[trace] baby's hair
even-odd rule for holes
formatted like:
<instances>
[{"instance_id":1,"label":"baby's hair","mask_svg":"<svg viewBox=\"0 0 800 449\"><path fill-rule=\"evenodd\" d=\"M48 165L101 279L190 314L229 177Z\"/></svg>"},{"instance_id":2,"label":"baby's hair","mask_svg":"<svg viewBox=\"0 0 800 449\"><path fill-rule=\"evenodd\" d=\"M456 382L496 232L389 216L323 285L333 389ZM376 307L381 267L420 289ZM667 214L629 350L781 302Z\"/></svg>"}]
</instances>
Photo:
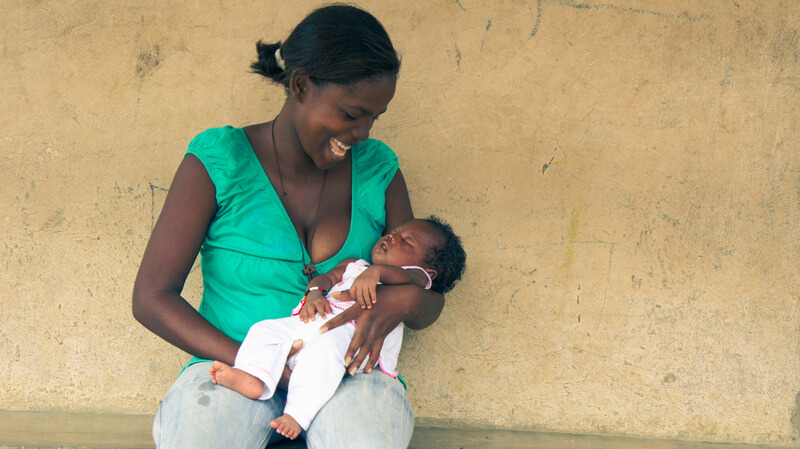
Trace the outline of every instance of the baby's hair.
<instances>
[{"instance_id":1,"label":"baby's hair","mask_svg":"<svg viewBox=\"0 0 800 449\"><path fill-rule=\"evenodd\" d=\"M315 10L296 26L285 42L267 44L260 40L257 44L258 60L251 65L252 71L288 88L291 76L295 72L306 74L315 85L330 83L346 86L350 86L364 80L371 80L383 75L396 77L400 67L400 59L387 33L381 23L368 12L353 6L341 4L332 4ZM277 60L275 53L279 48L282 61Z\"/></svg>"},{"instance_id":2,"label":"baby's hair","mask_svg":"<svg viewBox=\"0 0 800 449\"><path fill-rule=\"evenodd\" d=\"M428 267L437 271L437 276L433 279L431 289L442 293L446 293L453 289L455 285L461 278L465 269L466 255L461 243L460 239L454 232L451 226L436 216L432 215L422 220L432 225L441 235L443 240L442 244L432 248L425 262Z\"/></svg>"}]
</instances>

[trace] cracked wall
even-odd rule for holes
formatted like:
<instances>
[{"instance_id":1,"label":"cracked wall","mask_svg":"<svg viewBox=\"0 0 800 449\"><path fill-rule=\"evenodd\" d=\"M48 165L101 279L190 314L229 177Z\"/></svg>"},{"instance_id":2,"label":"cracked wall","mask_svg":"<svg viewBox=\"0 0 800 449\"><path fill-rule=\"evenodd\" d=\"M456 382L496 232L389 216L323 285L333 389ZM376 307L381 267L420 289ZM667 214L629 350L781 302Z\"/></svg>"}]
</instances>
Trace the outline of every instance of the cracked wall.
<instances>
[{"instance_id":1,"label":"cracked wall","mask_svg":"<svg viewBox=\"0 0 800 449\"><path fill-rule=\"evenodd\" d=\"M467 278L450 295L441 320L423 332L408 332L400 364L420 423L791 444L798 432L796 396L800 388L800 226L800 110L800 7L791 1L597 2L589 0L386 2L361 2L384 22L404 59L395 99L372 133L398 152L417 215L435 213L447 219L463 237L469 254ZM242 2L175 4L151 1L59 2L47 0L0 2L0 105L0 173L5 182L0 197L0 404L7 409L152 413L187 357L143 329L130 316L130 292L142 251L186 145L203 128L228 124L241 125L272 119L284 92L247 73L257 39L281 39L316 3L304 0L291 4ZM195 268L184 293L196 305L202 284Z\"/></svg>"}]
</instances>

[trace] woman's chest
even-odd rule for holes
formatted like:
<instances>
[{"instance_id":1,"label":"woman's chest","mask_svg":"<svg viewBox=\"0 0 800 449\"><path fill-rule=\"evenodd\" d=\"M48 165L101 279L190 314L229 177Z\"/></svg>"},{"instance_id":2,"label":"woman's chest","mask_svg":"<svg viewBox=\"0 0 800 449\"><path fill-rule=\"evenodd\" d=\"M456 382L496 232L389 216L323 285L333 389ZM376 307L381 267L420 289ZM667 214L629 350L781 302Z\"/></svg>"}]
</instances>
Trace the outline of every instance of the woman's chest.
<instances>
[{"instance_id":1,"label":"woman's chest","mask_svg":"<svg viewBox=\"0 0 800 449\"><path fill-rule=\"evenodd\" d=\"M352 189L350 176L343 176L341 172L327 173L326 178L316 186L312 181L302 186L302 194L298 195L285 197L283 203L286 212L294 227L298 237L305 247L311 259L315 263L327 260L337 254L342 248L347 240L351 230L352 214Z\"/></svg>"}]
</instances>

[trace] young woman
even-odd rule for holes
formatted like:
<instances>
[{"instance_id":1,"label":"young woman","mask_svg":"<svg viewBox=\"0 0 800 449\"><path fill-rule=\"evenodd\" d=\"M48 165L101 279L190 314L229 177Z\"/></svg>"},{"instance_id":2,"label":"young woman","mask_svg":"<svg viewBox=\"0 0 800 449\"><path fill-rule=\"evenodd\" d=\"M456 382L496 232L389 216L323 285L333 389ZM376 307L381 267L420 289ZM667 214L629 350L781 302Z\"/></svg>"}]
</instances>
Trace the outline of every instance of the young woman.
<instances>
[{"instance_id":1,"label":"young woman","mask_svg":"<svg viewBox=\"0 0 800 449\"><path fill-rule=\"evenodd\" d=\"M215 386L208 375L211 359L233 364L239 346L251 325L261 320L289 316L311 277L334 268L341 260L352 257L369 259L371 246L382 234L413 217L407 190L394 153L383 143L368 138L371 127L393 99L400 62L385 30L372 15L353 6L336 5L320 8L304 19L283 43L257 45L259 60L253 64L254 71L285 87L288 98L273 121L243 128L224 127L206 130L193 139L179 167L141 263L133 294L133 314L143 325L172 344L194 355L161 403L153 429L158 448L261 448L282 438L268 424L283 413L285 393L276 393L270 401L254 401L226 388ZM329 330L355 319L358 326L347 353L355 370L367 358L367 371L345 378L333 398L321 410L305 435L309 448L375 448L407 447L413 430L413 415L402 383L374 368L385 336L401 322L414 329L425 328L437 319L445 301L441 294L409 284L379 286L377 303L371 309L349 308L323 326ZM198 251L201 255L204 287L200 310L196 310L179 295ZM286 369L282 383L284 387L291 373ZM381 413L375 413L375 404L381 404Z\"/></svg>"}]
</instances>

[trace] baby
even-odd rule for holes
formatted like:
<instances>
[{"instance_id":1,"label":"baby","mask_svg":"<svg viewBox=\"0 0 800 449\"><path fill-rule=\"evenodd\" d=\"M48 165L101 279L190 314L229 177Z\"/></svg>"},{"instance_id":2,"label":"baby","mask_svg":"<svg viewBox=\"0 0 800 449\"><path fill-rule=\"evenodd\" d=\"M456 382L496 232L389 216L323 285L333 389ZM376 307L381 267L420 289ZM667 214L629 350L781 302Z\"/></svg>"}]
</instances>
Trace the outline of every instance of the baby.
<instances>
[{"instance_id":1,"label":"baby","mask_svg":"<svg viewBox=\"0 0 800 449\"><path fill-rule=\"evenodd\" d=\"M414 219L402 224L377 241L371 251L372 265L363 260L345 259L333 270L315 277L308 284L305 295L291 317L261 321L251 327L237 354L234 368L215 360L210 370L212 381L254 399L266 400L272 397L285 364L292 370L284 414L269 424L280 434L293 439L306 430L321 407L332 397L345 373L346 365L344 357L356 328L351 322L322 334L317 333L330 314L331 318L357 302L361 308L371 308L377 301L376 284L412 284L444 293L452 289L464 271L466 256L459 239L448 225L434 216L424 219ZM402 341L403 327L402 322L385 338L378 362L382 372L397 378L396 365ZM337 301L331 294L338 291L348 291L354 301ZM293 341L302 339L304 344L301 350L287 360ZM362 373L367 362L366 358L357 371ZM324 319L315 320L316 313Z\"/></svg>"}]
</instances>

